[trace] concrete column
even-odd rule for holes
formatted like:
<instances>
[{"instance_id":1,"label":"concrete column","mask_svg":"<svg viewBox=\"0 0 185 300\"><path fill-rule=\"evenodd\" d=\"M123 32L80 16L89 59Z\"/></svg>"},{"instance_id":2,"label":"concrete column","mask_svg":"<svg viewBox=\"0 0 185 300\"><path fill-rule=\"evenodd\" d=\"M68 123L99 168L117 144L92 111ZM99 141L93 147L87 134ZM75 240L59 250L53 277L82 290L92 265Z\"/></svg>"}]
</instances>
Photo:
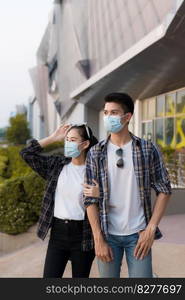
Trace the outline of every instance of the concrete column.
<instances>
[{"instance_id":1,"label":"concrete column","mask_svg":"<svg viewBox=\"0 0 185 300\"><path fill-rule=\"evenodd\" d=\"M90 106L85 106L85 120L88 124L92 130L95 137L97 137L99 140L99 111L94 109L95 108L88 107Z\"/></svg>"},{"instance_id":2,"label":"concrete column","mask_svg":"<svg viewBox=\"0 0 185 300\"><path fill-rule=\"evenodd\" d=\"M99 140L101 140L106 139L107 135L107 133L104 127L103 118L103 110L99 111Z\"/></svg>"},{"instance_id":3,"label":"concrete column","mask_svg":"<svg viewBox=\"0 0 185 300\"><path fill-rule=\"evenodd\" d=\"M137 99L135 102L135 106L134 119L134 134L139 137L141 137L141 131L142 127L141 129L142 113L142 104L141 100Z\"/></svg>"}]
</instances>

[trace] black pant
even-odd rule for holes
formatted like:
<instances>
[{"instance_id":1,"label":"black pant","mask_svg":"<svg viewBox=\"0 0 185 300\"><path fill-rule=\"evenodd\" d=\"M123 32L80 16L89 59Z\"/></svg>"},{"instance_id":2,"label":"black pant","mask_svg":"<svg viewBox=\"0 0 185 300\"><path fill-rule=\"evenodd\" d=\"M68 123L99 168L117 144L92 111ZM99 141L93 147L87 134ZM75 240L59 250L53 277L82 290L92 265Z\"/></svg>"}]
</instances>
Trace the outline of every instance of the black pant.
<instances>
[{"instance_id":1,"label":"black pant","mask_svg":"<svg viewBox=\"0 0 185 300\"><path fill-rule=\"evenodd\" d=\"M88 278L90 273L91 266L95 256L94 249L89 251L82 251L81 248L83 228L83 221L65 221L54 217L52 226L51 231L50 238L46 255L43 278L62 278L68 260L71 260L72 268L72 277Z\"/></svg>"}]
</instances>

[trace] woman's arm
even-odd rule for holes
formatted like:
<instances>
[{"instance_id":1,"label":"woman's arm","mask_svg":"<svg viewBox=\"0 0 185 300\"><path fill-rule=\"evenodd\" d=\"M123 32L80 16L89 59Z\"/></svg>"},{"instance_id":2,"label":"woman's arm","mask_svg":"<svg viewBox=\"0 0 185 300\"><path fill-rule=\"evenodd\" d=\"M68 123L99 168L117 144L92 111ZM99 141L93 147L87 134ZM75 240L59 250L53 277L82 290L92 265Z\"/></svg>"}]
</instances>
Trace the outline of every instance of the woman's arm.
<instances>
[{"instance_id":1,"label":"woman's arm","mask_svg":"<svg viewBox=\"0 0 185 300\"><path fill-rule=\"evenodd\" d=\"M65 125L60 125L50 136L42 139L38 141L42 148L43 147L44 147L50 144L55 142L59 142L63 141L67 132L71 126L72 125L67 125L63 124Z\"/></svg>"},{"instance_id":2,"label":"woman's arm","mask_svg":"<svg viewBox=\"0 0 185 300\"><path fill-rule=\"evenodd\" d=\"M99 184L98 183L96 180L92 179L92 182L96 185L84 184L86 183L82 184L84 187L84 188L83 192L84 196L89 197L99 198L100 196Z\"/></svg>"},{"instance_id":3,"label":"woman's arm","mask_svg":"<svg viewBox=\"0 0 185 300\"><path fill-rule=\"evenodd\" d=\"M55 142L62 141L64 138L67 131L70 126L68 125L62 125L51 135L50 136L40 140L33 139L29 145L21 150L20 153L21 156L30 167L42 177L47 180L49 176L54 164L56 160L56 156L50 155L49 156L43 155L41 153L46 146Z\"/></svg>"}]
</instances>

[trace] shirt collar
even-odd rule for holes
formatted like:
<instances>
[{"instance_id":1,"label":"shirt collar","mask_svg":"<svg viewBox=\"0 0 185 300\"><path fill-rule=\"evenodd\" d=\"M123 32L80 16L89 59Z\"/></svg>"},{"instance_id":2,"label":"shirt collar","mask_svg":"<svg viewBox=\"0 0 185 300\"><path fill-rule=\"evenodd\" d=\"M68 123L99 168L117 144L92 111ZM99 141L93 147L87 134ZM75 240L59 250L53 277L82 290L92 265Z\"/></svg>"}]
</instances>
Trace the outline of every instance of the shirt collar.
<instances>
[{"instance_id":1,"label":"shirt collar","mask_svg":"<svg viewBox=\"0 0 185 300\"><path fill-rule=\"evenodd\" d=\"M134 144L140 146L140 142L141 142L140 138L136 136L129 131L129 133L131 137ZM111 135L109 135L106 139L102 141L101 146L103 152L107 147L107 145L109 141Z\"/></svg>"}]
</instances>

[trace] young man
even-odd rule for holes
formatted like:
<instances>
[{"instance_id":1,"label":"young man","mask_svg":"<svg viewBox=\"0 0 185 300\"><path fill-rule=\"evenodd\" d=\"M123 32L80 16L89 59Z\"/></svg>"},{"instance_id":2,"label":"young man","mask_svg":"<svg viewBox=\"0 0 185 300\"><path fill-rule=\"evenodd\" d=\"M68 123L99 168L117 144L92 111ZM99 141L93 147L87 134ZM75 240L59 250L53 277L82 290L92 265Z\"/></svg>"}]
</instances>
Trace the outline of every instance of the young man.
<instances>
[{"instance_id":1,"label":"young man","mask_svg":"<svg viewBox=\"0 0 185 300\"><path fill-rule=\"evenodd\" d=\"M96 180L99 186L99 198L92 198L86 191L84 202L87 209L88 216L92 229L95 246L95 250L98 262L100 277L120 277L120 273L123 255L125 251L128 268L129 277L153 277L151 249L154 239L159 239L162 235L158 227L158 225L163 215L171 193L171 188L168 173L164 166L160 152L153 143L135 136L128 130L128 125L134 111L134 104L132 99L129 95L122 93L113 93L105 96L104 117L104 125L106 129L110 134L106 140L100 142L90 150L86 160L86 177L85 184L87 192L89 184ZM151 207L151 187L155 190L157 196L153 210Z\"/></svg>"}]
</instances>

